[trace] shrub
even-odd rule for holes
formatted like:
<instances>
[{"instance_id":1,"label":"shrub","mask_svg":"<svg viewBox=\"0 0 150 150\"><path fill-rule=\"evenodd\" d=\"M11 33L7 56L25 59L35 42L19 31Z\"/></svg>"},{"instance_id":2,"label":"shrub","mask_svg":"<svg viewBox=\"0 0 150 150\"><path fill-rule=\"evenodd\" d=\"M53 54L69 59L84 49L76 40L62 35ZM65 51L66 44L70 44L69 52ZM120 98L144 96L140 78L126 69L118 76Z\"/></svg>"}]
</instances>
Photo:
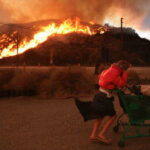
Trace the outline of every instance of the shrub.
<instances>
[{"instance_id":1,"label":"shrub","mask_svg":"<svg viewBox=\"0 0 150 150\"><path fill-rule=\"evenodd\" d=\"M14 70L10 70L12 69L8 70L1 70L0 73L0 89L3 90L3 86L6 84L13 78L14 74Z\"/></svg>"},{"instance_id":2,"label":"shrub","mask_svg":"<svg viewBox=\"0 0 150 150\"><path fill-rule=\"evenodd\" d=\"M132 70L130 70L126 73L128 73L128 84L136 85L140 84L140 78L136 71Z\"/></svg>"},{"instance_id":3,"label":"shrub","mask_svg":"<svg viewBox=\"0 0 150 150\"><path fill-rule=\"evenodd\" d=\"M42 72L29 70L16 70L13 77L8 83L4 85L4 89L6 90L25 91L32 91L37 92L37 91L42 80L45 80L49 75L49 71Z\"/></svg>"},{"instance_id":4,"label":"shrub","mask_svg":"<svg viewBox=\"0 0 150 150\"><path fill-rule=\"evenodd\" d=\"M92 92L94 88L92 86L94 82L94 76L93 74L89 72L85 69L81 67L69 67L59 70L55 71L50 75L49 79L46 80L41 83L40 90L39 92L49 96L55 96L55 95L59 96L63 96L67 94L72 94L70 95L77 94L88 94Z\"/></svg>"},{"instance_id":5,"label":"shrub","mask_svg":"<svg viewBox=\"0 0 150 150\"><path fill-rule=\"evenodd\" d=\"M150 78L141 78L140 80L140 84L146 85L144 84L148 85L146 84L150 85Z\"/></svg>"},{"instance_id":6,"label":"shrub","mask_svg":"<svg viewBox=\"0 0 150 150\"><path fill-rule=\"evenodd\" d=\"M97 74L97 75L101 73L103 70L108 69L109 65L105 64L100 64L100 65L95 67L95 74Z\"/></svg>"},{"instance_id":7,"label":"shrub","mask_svg":"<svg viewBox=\"0 0 150 150\"><path fill-rule=\"evenodd\" d=\"M22 70L18 69L11 72L2 72L0 73L1 83L2 88L6 91L6 95L10 95L14 96L21 95L27 95L28 92L31 92L31 96L33 91L34 94L38 93L39 95L50 96L63 96L68 95L89 94L94 91L95 75L90 71L89 70L79 66L80 67L66 67L60 68L54 69L56 68L52 68L49 70Z\"/></svg>"}]
</instances>

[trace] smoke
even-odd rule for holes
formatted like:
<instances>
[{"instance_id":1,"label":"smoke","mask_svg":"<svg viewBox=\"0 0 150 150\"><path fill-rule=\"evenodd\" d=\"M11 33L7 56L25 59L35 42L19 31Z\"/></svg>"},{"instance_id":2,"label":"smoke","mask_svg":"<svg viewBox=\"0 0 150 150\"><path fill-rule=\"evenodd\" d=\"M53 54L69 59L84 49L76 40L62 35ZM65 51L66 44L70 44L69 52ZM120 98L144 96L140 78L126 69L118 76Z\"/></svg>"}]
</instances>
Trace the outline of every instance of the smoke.
<instances>
[{"instance_id":1,"label":"smoke","mask_svg":"<svg viewBox=\"0 0 150 150\"><path fill-rule=\"evenodd\" d=\"M122 1L116 0L81 0L41 0L43 1L35 0L23 0L5 0L1 0L0 3L0 7L1 7L0 11L4 14L5 14L5 18L9 21L25 22L29 21L45 19L54 18L61 18L73 16L77 16L84 20L88 21L89 20L94 20L100 22L102 22L105 17L107 16L107 12L110 11L114 14L113 10L114 7L122 10L123 13L128 12L132 13L130 15L134 16L139 17L150 12L149 10L149 6L150 2L149 0L137 0L133 2L134 1L128 0L120 0ZM1 19L3 19L1 14Z\"/></svg>"},{"instance_id":2,"label":"smoke","mask_svg":"<svg viewBox=\"0 0 150 150\"><path fill-rule=\"evenodd\" d=\"M150 0L138 0L134 1L130 0L79 0L40 0L42 1L36 0L4 0L0 0L0 18L1 22L27 22L39 20L50 19L56 19L65 18L69 17L76 16L80 17L82 21L94 21L97 23L102 23L100 24L109 23L115 25L120 25L120 18L123 17L124 19L124 25L139 29L146 29L150 30L149 26L150 24Z\"/></svg>"},{"instance_id":3,"label":"smoke","mask_svg":"<svg viewBox=\"0 0 150 150\"><path fill-rule=\"evenodd\" d=\"M3 23L9 21L13 21L10 16L11 11L0 1L0 23Z\"/></svg>"}]
</instances>

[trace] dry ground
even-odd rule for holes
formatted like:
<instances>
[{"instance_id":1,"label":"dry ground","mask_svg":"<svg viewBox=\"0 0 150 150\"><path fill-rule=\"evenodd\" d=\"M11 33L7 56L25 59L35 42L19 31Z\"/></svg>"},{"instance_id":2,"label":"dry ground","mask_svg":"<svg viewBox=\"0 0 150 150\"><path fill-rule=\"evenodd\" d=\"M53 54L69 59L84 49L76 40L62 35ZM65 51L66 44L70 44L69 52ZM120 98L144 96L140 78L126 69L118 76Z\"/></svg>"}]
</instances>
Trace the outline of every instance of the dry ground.
<instances>
[{"instance_id":1,"label":"dry ground","mask_svg":"<svg viewBox=\"0 0 150 150\"><path fill-rule=\"evenodd\" d=\"M99 143L93 143L89 141L89 136L91 132L94 121L90 121L86 123L84 123L74 103L73 99L40 99L36 97L19 97L15 98L6 98L0 99L0 150L101 150L118 150L122 149L127 150L150 150L150 137L128 140L127 139L125 148L120 148L116 145L121 137L122 128L118 134L113 132L112 128L114 125L109 129L107 136L112 137L113 141L112 145L107 146ZM149 76L150 68L133 68L142 76ZM119 105L117 98L115 101L115 107L118 115L121 114L122 110ZM93 96L89 97L81 97L82 100L91 100ZM90 71L94 71L94 68L89 68ZM132 132L131 128L128 132ZM29 69L35 69L34 67ZM126 120L126 118L123 119Z\"/></svg>"},{"instance_id":2,"label":"dry ground","mask_svg":"<svg viewBox=\"0 0 150 150\"><path fill-rule=\"evenodd\" d=\"M150 137L128 140L127 139L125 148L118 148L117 143L121 137L122 128L118 134L113 132L112 127L108 131L107 136L112 137L113 141L112 145L105 145L98 143L93 143L89 141L89 137L94 121L90 121L86 123L84 123L74 103L73 99L39 99L35 97L19 97L15 98L5 99L0 99L0 150L118 150L122 149L127 150L149 150L150 144ZM115 106L118 116L122 110L119 105L117 98L115 102ZM92 99L92 97L81 97L82 100L88 100ZM128 131L132 133L132 129ZM123 119L126 120L126 118Z\"/></svg>"}]
</instances>

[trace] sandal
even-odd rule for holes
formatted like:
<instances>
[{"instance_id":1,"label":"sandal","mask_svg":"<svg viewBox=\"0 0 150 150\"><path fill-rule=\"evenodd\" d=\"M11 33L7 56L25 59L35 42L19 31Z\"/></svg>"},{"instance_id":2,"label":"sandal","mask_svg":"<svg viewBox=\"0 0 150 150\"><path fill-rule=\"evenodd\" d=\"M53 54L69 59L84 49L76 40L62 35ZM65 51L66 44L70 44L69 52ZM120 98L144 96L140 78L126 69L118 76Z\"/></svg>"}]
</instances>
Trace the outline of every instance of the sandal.
<instances>
[{"instance_id":1,"label":"sandal","mask_svg":"<svg viewBox=\"0 0 150 150\"><path fill-rule=\"evenodd\" d=\"M103 143L107 144L111 144L111 140L110 140L105 137L101 136L102 137L97 137L97 141Z\"/></svg>"},{"instance_id":2,"label":"sandal","mask_svg":"<svg viewBox=\"0 0 150 150\"><path fill-rule=\"evenodd\" d=\"M94 142L98 141L96 137L92 138L94 137L90 137L89 140L93 142Z\"/></svg>"}]
</instances>

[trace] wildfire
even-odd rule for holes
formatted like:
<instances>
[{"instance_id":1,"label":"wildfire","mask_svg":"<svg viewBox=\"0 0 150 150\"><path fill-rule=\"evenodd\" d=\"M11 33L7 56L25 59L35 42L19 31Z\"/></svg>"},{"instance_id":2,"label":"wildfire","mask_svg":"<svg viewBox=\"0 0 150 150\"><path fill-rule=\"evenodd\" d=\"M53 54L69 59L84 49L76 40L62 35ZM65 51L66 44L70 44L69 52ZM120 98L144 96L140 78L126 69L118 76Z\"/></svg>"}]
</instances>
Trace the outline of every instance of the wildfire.
<instances>
[{"instance_id":1,"label":"wildfire","mask_svg":"<svg viewBox=\"0 0 150 150\"><path fill-rule=\"evenodd\" d=\"M11 43L6 47L1 50L0 58L17 55L18 54L20 54L31 48L33 48L47 40L50 36L53 36L57 34L67 34L73 32L82 33L90 35L94 34L94 32L92 32L89 26L82 25L79 18L75 18L74 20L70 19L66 19L63 23L59 24L57 24L53 22L48 25L49 26L41 27L40 31L36 33L30 41L24 40L19 44L18 48L17 50L16 42L12 41L8 43ZM0 39L0 43L1 42L5 39ZM2 36L7 37L5 34Z\"/></svg>"},{"instance_id":2,"label":"wildfire","mask_svg":"<svg viewBox=\"0 0 150 150\"><path fill-rule=\"evenodd\" d=\"M93 21L88 22L92 25L96 24L93 22L95 21Z\"/></svg>"}]
</instances>

